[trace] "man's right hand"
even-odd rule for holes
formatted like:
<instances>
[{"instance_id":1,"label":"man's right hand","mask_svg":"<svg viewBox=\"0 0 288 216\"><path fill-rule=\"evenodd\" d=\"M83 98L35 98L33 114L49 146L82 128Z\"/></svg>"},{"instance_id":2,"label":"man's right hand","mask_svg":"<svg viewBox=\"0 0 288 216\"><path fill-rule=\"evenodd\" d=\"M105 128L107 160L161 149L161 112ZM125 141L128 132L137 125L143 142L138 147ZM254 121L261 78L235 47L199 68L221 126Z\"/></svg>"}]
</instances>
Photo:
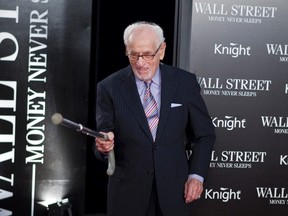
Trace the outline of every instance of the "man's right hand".
<instances>
[{"instance_id":1,"label":"man's right hand","mask_svg":"<svg viewBox=\"0 0 288 216\"><path fill-rule=\"evenodd\" d=\"M112 150L113 150L114 146L114 133L112 132L105 133L103 132L99 132L106 135L107 135L108 138L109 139L105 140L101 138L96 137L95 140L95 144L97 149L102 153L106 154Z\"/></svg>"}]
</instances>

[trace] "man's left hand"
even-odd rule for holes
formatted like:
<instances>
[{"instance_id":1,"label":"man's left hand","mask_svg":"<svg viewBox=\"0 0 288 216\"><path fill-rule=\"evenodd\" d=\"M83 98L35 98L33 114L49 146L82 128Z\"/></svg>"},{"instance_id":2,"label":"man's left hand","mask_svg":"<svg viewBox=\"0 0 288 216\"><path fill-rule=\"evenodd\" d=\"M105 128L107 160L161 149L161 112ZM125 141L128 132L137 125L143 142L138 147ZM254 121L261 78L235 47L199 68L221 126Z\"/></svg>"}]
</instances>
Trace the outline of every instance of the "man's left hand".
<instances>
[{"instance_id":1,"label":"man's left hand","mask_svg":"<svg viewBox=\"0 0 288 216\"><path fill-rule=\"evenodd\" d=\"M198 199L200 199L203 189L203 182L195 178L188 178L188 179L185 184L184 198L186 203L190 203Z\"/></svg>"}]
</instances>

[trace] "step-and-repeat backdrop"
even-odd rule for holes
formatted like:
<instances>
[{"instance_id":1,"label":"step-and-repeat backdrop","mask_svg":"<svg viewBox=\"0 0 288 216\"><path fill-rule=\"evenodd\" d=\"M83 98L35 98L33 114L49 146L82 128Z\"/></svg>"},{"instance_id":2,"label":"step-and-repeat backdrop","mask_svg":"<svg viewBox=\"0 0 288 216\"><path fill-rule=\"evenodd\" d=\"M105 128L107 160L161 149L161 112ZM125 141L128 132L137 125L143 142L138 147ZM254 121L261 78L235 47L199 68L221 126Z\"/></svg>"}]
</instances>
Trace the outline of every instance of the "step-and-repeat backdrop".
<instances>
[{"instance_id":1,"label":"step-and-repeat backdrop","mask_svg":"<svg viewBox=\"0 0 288 216\"><path fill-rule=\"evenodd\" d=\"M64 117L85 125L88 113L89 62L90 54L91 16L92 0L86 0L84 5L82 1L72 0L67 1L49 0L1 0L0 5L0 215L35 216L47 215L47 208L50 204L49 215L52 211L56 215L61 212L71 216L72 211L79 215L83 215L84 209L86 152L86 136L62 126L52 125L51 118L55 112L61 113Z\"/></svg>"},{"instance_id":2,"label":"step-and-repeat backdrop","mask_svg":"<svg viewBox=\"0 0 288 216\"><path fill-rule=\"evenodd\" d=\"M288 209L288 29L287 25L288 15L288 2L281 0L268 1L258 0L197 0L193 1L182 1L184 7L180 8L180 15L183 19L180 23L183 41L180 50L178 62L180 66L196 74L202 89L202 94L208 106L213 123L216 128L217 138L210 164L210 174L203 193L203 197L195 205L195 215L204 216L219 215L228 216L232 215L237 216L249 215L282 216L287 215Z\"/></svg>"},{"instance_id":3,"label":"step-and-repeat backdrop","mask_svg":"<svg viewBox=\"0 0 288 216\"><path fill-rule=\"evenodd\" d=\"M258 0L201 0L189 1L181 0L179 6L181 24L178 29L181 37L177 62L179 66L195 73L202 88L202 94L208 106L217 134L217 138L210 164L210 173L201 199L195 203L195 216L230 215L240 216L247 215L283 216L287 214L288 202L288 33L287 23L288 17L288 2L281 0L268 1ZM55 214L59 211L83 215L84 210L86 155L87 136L67 128L52 124L51 117L56 111L67 118L86 126L88 115L90 37L91 33L91 0L82 1L72 0L67 1L47 0L1 0L0 5L0 216L17 215L47 215L47 205Z\"/></svg>"}]
</instances>

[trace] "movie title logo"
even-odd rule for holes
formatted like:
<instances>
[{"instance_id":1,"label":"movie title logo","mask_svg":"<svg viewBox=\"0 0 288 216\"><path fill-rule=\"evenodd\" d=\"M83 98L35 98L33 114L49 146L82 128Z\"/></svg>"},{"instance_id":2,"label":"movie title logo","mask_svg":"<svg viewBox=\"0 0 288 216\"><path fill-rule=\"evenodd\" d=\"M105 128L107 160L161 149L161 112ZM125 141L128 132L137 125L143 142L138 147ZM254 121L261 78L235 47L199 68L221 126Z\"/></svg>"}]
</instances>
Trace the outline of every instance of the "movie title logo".
<instances>
[{"instance_id":1,"label":"movie title logo","mask_svg":"<svg viewBox=\"0 0 288 216\"><path fill-rule=\"evenodd\" d=\"M274 133L277 134L287 134L288 136L288 117L284 117L270 116L261 116L261 120L262 124L263 127L272 128L274 129Z\"/></svg>"},{"instance_id":2,"label":"movie title logo","mask_svg":"<svg viewBox=\"0 0 288 216\"><path fill-rule=\"evenodd\" d=\"M222 187L217 191L218 190L209 189L205 189L205 199L217 200L221 200L221 201L226 203L231 200L241 200L241 192L240 190L236 191L234 191L230 188Z\"/></svg>"},{"instance_id":3,"label":"movie title logo","mask_svg":"<svg viewBox=\"0 0 288 216\"><path fill-rule=\"evenodd\" d=\"M25 71L26 73L28 87L26 92L27 100L26 106L21 106L19 112L27 113L26 120L26 127L21 129L17 125L18 120L16 110L18 101L17 90L19 83L15 80L0 80L1 94L3 98L3 89L5 98L0 100L0 143L2 147L0 157L0 166L3 162L8 171L1 173L0 178L1 187L0 190L0 200L4 200L8 206L3 205L0 209L0 216L14 215L11 209L13 203L18 201L17 197L23 197L23 194L15 189L15 182L20 182L21 175L16 174L22 167L18 167L22 160L17 159L17 150L26 150L25 161L23 165L32 164L31 179L31 187L26 188L31 190L31 203L34 203L35 188L36 176L36 165L44 163L45 118L46 102L46 96L45 85L46 81L47 55L48 54L46 41L48 37L48 10L40 11L34 10L27 12L20 6L13 6L11 9L12 2L8 9L0 9L0 16L2 32L0 32L0 43L4 41L9 43L11 49L4 49L0 58L0 62L9 62L11 66L21 71L21 76L25 77ZM23 30L19 27L24 25L27 24L26 29L30 36L24 40L28 44L19 43L16 35ZM27 68L19 68L19 63L24 59L18 59L20 49L27 46L27 53L23 48L22 52L27 54L28 63ZM18 143L16 137L18 128L20 130L26 130L26 135L24 139L21 138L21 143ZM10 27L8 32L4 30L6 26ZM29 18L29 23L25 22L26 18ZM39 2L38 0L33 0L34 3ZM16 168L15 161L18 161ZM34 212L33 208L30 212ZM22 17L23 13L25 17ZM4 93L9 92L9 94Z\"/></svg>"},{"instance_id":4,"label":"movie title logo","mask_svg":"<svg viewBox=\"0 0 288 216\"><path fill-rule=\"evenodd\" d=\"M208 21L217 22L241 23L246 24L260 24L264 22L264 19L274 19L276 16L278 8L272 6L250 5L241 5L235 4L231 5L223 4L200 2L194 2L194 11L198 14L206 15L208 17Z\"/></svg>"},{"instance_id":5,"label":"movie title logo","mask_svg":"<svg viewBox=\"0 0 288 216\"><path fill-rule=\"evenodd\" d=\"M235 168L247 169L252 168L253 163L264 163L267 152L246 151L223 151L219 153L218 153L214 150L212 153L211 157L210 168L226 168L224 169L230 168L234 169Z\"/></svg>"},{"instance_id":6,"label":"movie title logo","mask_svg":"<svg viewBox=\"0 0 288 216\"><path fill-rule=\"evenodd\" d=\"M251 55L250 50L251 52L251 46L249 46L245 47L244 45L236 43L229 43L229 45L217 44L214 45L214 54L217 55L223 55L230 56L233 58L237 58L240 56L249 56Z\"/></svg>"},{"instance_id":7,"label":"movie title logo","mask_svg":"<svg viewBox=\"0 0 288 216\"><path fill-rule=\"evenodd\" d=\"M268 55L279 56L279 62L283 62L288 63L288 44L283 45L281 44L266 44L267 51Z\"/></svg>"},{"instance_id":8,"label":"movie title logo","mask_svg":"<svg viewBox=\"0 0 288 216\"><path fill-rule=\"evenodd\" d=\"M16 172L15 161L17 161L16 149L17 149L19 145L16 141L17 132L16 131L18 119L16 114L17 108L17 100L18 82L15 80L4 80L1 77L0 84L1 91L0 106L0 144L1 148L0 157L0 164L1 168L0 179L0 201L1 199L0 216L13 215L13 210L6 204L12 203L15 198L16 189L15 188L16 176L17 178ZM1 7L0 14L1 25L0 40L0 44L4 41L10 43L10 49L5 49L1 49L0 62L8 62L12 65L17 65L17 58L19 54L19 43L14 33L10 28L8 32L4 28L7 24L17 28L20 20L19 12L20 10L19 6L15 6L12 10L6 10ZM1 68L1 75L6 72L5 69Z\"/></svg>"},{"instance_id":9,"label":"movie title logo","mask_svg":"<svg viewBox=\"0 0 288 216\"><path fill-rule=\"evenodd\" d=\"M288 205L288 193L287 189L283 187L284 188L273 187L275 188L267 187L256 187L256 191L258 198L260 198L267 199L269 204L272 205Z\"/></svg>"},{"instance_id":10,"label":"movie title logo","mask_svg":"<svg viewBox=\"0 0 288 216\"><path fill-rule=\"evenodd\" d=\"M212 122L215 128L224 128L229 131L231 131L237 128L239 129L243 129L246 128L246 119L238 119L237 117L231 116L225 116L224 119L221 119L217 117L212 117Z\"/></svg>"},{"instance_id":11,"label":"movie title logo","mask_svg":"<svg viewBox=\"0 0 288 216\"><path fill-rule=\"evenodd\" d=\"M258 92L269 92L272 82L272 80L266 80L246 79L230 78L226 79L216 78L212 78L198 77L198 82L202 90L204 95L222 96L243 97L256 97Z\"/></svg>"}]
</instances>

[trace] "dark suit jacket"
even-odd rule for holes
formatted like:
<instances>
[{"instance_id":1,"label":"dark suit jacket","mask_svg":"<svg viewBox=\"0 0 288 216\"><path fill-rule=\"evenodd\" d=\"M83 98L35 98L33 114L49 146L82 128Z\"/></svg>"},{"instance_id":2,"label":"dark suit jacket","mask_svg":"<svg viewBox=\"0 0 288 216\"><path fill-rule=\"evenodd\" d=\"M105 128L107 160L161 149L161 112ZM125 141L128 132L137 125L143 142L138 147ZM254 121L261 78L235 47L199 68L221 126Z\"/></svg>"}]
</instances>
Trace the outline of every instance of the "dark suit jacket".
<instances>
[{"instance_id":1,"label":"dark suit jacket","mask_svg":"<svg viewBox=\"0 0 288 216\"><path fill-rule=\"evenodd\" d=\"M194 74L161 63L161 105L160 118L155 143L153 141L137 89L134 76L130 66L115 73L98 83L97 90L97 104L96 111L97 131L111 131L115 132L115 150L116 166L115 173L109 177L108 190L108 202L107 211L108 215L131 216L144 216L149 202L153 181L155 179L160 205L164 216L186 216L190 214L188 206L184 201L184 187L188 174L194 173L206 178L215 137L214 128L204 102L200 94L200 87ZM187 160L184 142L187 136L193 144L193 155ZM96 154L100 159L101 155L94 149Z\"/></svg>"}]
</instances>

